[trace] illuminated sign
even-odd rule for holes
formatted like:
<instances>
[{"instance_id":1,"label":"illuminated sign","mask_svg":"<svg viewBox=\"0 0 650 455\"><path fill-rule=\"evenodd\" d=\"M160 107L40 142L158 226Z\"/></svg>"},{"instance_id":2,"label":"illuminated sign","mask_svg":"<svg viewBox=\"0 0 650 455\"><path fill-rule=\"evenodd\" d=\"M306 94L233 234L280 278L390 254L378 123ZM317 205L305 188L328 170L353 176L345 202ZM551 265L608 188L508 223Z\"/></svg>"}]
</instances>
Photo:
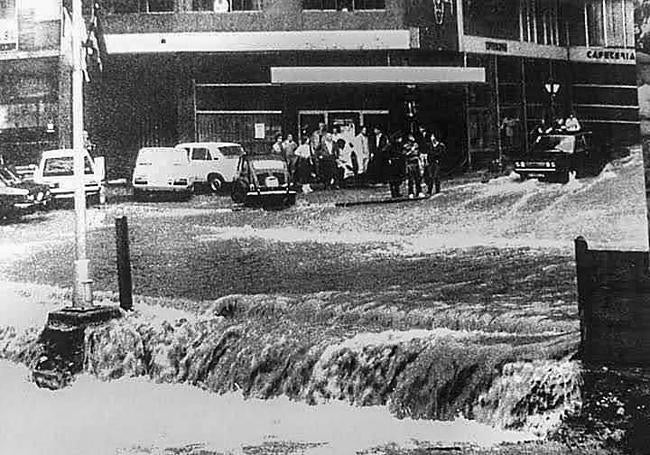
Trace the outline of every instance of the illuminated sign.
<instances>
[{"instance_id":1,"label":"illuminated sign","mask_svg":"<svg viewBox=\"0 0 650 455\"><path fill-rule=\"evenodd\" d=\"M0 51L16 50L18 41L18 24L17 15L16 0L7 0L1 3L0 12Z\"/></svg>"}]
</instances>

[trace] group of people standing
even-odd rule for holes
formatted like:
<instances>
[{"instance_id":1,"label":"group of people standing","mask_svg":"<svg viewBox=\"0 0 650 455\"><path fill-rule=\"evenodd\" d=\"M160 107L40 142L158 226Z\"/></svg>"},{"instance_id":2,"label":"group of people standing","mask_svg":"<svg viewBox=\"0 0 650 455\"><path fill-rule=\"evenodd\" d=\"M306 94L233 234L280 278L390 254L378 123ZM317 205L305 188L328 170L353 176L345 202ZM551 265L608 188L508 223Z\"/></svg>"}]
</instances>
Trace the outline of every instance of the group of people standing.
<instances>
[{"instance_id":1,"label":"group of people standing","mask_svg":"<svg viewBox=\"0 0 650 455\"><path fill-rule=\"evenodd\" d=\"M283 156L295 181L303 186L303 192L310 192L312 183L321 182L326 189L338 189L345 180L357 183L389 183L392 197L400 197L399 189L405 178L408 179L408 190L411 197L422 196L422 179L426 183L429 194L440 191L439 164L446 151L445 145L423 128L419 128L418 133L405 135L396 134L389 138L377 125L369 135L367 126L362 126L356 135L341 131L340 127L328 129L324 123L319 123L318 128L310 134L303 134L299 144L294 141L291 133L284 139L282 135L277 135L271 151Z\"/></svg>"},{"instance_id":2,"label":"group of people standing","mask_svg":"<svg viewBox=\"0 0 650 455\"><path fill-rule=\"evenodd\" d=\"M408 198L423 197L422 182L427 186L427 196L440 192L440 163L447 153L447 146L441 142L433 132L429 132L423 127L419 127L417 133L398 134L394 136L392 141L387 142L388 179L392 198L401 197L400 190L404 179L407 179Z\"/></svg>"}]
</instances>

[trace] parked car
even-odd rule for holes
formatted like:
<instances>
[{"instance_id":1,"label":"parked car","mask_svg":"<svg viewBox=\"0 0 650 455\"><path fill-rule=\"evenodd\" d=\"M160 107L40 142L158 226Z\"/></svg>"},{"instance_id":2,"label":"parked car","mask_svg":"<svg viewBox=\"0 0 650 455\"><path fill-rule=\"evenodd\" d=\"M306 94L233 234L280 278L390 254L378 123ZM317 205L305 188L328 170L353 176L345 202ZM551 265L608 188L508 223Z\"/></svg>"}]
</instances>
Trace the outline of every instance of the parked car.
<instances>
[{"instance_id":1,"label":"parked car","mask_svg":"<svg viewBox=\"0 0 650 455\"><path fill-rule=\"evenodd\" d=\"M232 188L232 202L248 205L274 205L289 206L295 204L297 192L290 176L287 164L281 157L271 154L261 155L244 155L240 157L237 167L237 176Z\"/></svg>"},{"instance_id":2,"label":"parked car","mask_svg":"<svg viewBox=\"0 0 650 455\"><path fill-rule=\"evenodd\" d=\"M194 192L194 179L191 172L189 158L186 150L178 147L146 147L139 150L133 172L132 183L134 197L138 199L150 194L159 193L176 193L189 196Z\"/></svg>"},{"instance_id":3,"label":"parked car","mask_svg":"<svg viewBox=\"0 0 650 455\"><path fill-rule=\"evenodd\" d=\"M567 133L561 132L547 134L539 136L531 145L529 154L523 158L515 160L514 170L522 179L535 178L542 180L564 183L569 181L571 173L575 173L576 178L599 174L606 162L606 158L603 153L602 148L593 144L591 132Z\"/></svg>"},{"instance_id":4,"label":"parked car","mask_svg":"<svg viewBox=\"0 0 650 455\"><path fill-rule=\"evenodd\" d=\"M69 200L73 199L77 181L74 175L74 150L70 149L59 149L55 150L44 151L39 164L33 175L33 182L48 186L54 200ZM86 198L94 202L98 202L103 178L103 173L97 167L95 163L89 154L85 151L84 156L84 181Z\"/></svg>"},{"instance_id":5,"label":"parked car","mask_svg":"<svg viewBox=\"0 0 650 455\"><path fill-rule=\"evenodd\" d=\"M245 153L243 148L240 144L229 142L193 142L180 144L176 146L187 150L191 169L196 184L207 185L213 192L217 192L223 188L226 183L232 183L236 177L238 159Z\"/></svg>"},{"instance_id":6,"label":"parked car","mask_svg":"<svg viewBox=\"0 0 650 455\"><path fill-rule=\"evenodd\" d=\"M47 209L51 200L51 194L47 186L22 180L12 169L6 166L0 165L0 218L18 216L27 213L31 213L37 210L43 210Z\"/></svg>"}]
</instances>

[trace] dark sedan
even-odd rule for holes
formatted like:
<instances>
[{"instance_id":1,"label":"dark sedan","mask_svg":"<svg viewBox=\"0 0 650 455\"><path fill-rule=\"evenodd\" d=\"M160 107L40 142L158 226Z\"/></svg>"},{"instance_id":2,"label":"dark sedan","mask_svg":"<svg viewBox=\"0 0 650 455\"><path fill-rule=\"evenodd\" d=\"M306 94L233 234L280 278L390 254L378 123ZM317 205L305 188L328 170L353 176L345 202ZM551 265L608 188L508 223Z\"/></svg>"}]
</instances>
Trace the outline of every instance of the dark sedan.
<instances>
[{"instance_id":1,"label":"dark sedan","mask_svg":"<svg viewBox=\"0 0 650 455\"><path fill-rule=\"evenodd\" d=\"M520 175L522 179L531 178L562 183L568 182L572 174L577 178L593 175L598 175L606 162L601 148L593 144L591 133L587 132L571 133L563 132L540 135L531 145L529 155L515 161L514 171Z\"/></svg>"},{"instance_id":2,"label":"dark sedan","mask_svg":"<svg viewBox=\"0 0 650 455\"><path fill-rule=\"evenodd\" d=\"M261 155L244 155L240 157L237 167L237 173L232 190L232 200L236 203L247 205L278 206L290 206L295 204L297 192L292 181L287 164L281 157L271 154L263 154Z\"/></svg>"},{"instance_id":3,"label":"dark sedan","mask_svg":"<svg viewBox=\"0 0 650 455\"><path fill-rule=\"evenodd\" d=\"M51 194L47 186L23 180L10 168L6 166L0 166L0 218L7 217L13 217L39 210L47 209L51 201Z\"/></svg>"}]
</instances>

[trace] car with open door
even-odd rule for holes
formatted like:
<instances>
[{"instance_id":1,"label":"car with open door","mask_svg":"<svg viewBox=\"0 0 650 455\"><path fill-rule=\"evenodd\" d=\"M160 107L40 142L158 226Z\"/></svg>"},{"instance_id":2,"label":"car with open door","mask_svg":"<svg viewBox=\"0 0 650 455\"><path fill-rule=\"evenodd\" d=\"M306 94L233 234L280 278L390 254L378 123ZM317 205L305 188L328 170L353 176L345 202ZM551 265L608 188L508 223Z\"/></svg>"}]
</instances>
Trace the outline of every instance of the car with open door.
<instances>
[{"instance_id":1,"label":"car with open door","mask_svg":"<svg viewBox=\"0 0 650 455\"><path fill-rule=\"evenodd\" d=\"M233 202L249 206L290 206L295 204L297 191L290 175L286 161L280 156L272 154L249 155L245 154L240 157L237 167L237 176L232 187L231 194Z\"/></svg>"}]
</instances>

